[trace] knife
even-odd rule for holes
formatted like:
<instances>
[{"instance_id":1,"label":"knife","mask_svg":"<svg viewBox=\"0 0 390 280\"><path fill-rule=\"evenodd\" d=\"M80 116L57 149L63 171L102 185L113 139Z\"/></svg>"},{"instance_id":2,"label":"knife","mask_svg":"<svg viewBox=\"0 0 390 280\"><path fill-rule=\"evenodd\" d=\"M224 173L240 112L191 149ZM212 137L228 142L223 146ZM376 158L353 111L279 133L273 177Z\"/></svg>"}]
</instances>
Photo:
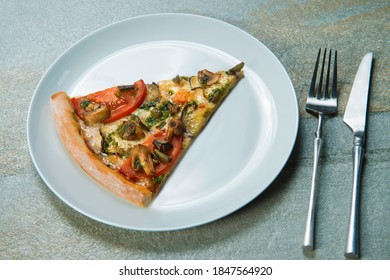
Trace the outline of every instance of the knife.
<instances>
[{"instance_id":1,"label":"knife","mask_svg":"<svg viewBox=\"0 0 390 280\"><path fill-rule=\"evenodd\" d=\"M365 133L367 109L369 89L373 56L373 52L368 52L363 58L359 66L353 85L345 112L343 121L351 128L354 134L353 143L353 175L352 200L350 214L349 226L344 257L351 259L359 259L359 198L361 175L361 171L363 163L365 139Z\"/></svg>"}]
</instances>

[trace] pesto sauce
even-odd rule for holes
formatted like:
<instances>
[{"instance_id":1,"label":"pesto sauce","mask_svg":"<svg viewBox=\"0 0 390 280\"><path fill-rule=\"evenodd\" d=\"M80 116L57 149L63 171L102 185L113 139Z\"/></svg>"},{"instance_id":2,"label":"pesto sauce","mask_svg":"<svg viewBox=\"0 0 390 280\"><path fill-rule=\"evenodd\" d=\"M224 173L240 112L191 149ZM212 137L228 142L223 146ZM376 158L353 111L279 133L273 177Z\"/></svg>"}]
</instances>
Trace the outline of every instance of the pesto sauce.
<instances>
[{"instance_id":1,"label":"pesto sauce","mask_svg":"<svg viewBox=\"0 0 390 280\"><path fill-rule=\"evenodd\" d=\"M103 137L102 146L102 151L105 153L110 153L109 151L109 147L114 146L112 147L117 147L118 145L114 138L114 132L110 132L106 137Z\"/></svg>"},{"instance_id":2,"label":"pesto sauce","mask_svg":"<svg viewBox=\"0 0 390 280\"><path fill-rule=\"evenodd\" d=\"M149 115L145 120L145 123L148 128L150 128L154 126L154 125L158 123L158 119L155 118Z\"/></svg>"},{"instance_id":3,"label":"pesto sauce","mask_svg":"<svg viewBox=\"0 0 390 280\"><path fill-rule=\"evenodd\" d=\"M165 124L165 120L170 116L170 111L168 101L164 101L164 102L149 107L149 116L145 119L145 123L148 128L150 128L156 125L161 129ZM156 112L157 111L160 113L156 114Z\"/></svg>"}]
</instances>

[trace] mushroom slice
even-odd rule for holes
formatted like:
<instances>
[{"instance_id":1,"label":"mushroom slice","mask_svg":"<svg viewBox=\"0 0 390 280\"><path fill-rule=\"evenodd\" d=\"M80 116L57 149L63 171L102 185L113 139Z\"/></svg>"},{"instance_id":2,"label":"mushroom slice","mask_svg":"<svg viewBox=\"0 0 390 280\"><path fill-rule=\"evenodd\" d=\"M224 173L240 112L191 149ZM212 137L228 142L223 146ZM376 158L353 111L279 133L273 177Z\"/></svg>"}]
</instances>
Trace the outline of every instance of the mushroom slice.
<instances>
[{"instance_id":1,"label":"mushroom slice","mask_svg":"<svg viewBox=\"0 0 390 280\"><path fill-rule=\"evenodd\" d=\"M88 111L84 113L84 120L88 125L102 122L109 118L111 114L111 112L110 108L102 105L100 107L91 111Z\"/></svg>"},{"instance_id":2,"label":"mushroom slice","mask_svg":"<svg viewBox=\"0 0 390 280\"><path fill-rule=\"evenodd\" d=\"M165 138L166 141L170 141L174 135L181 135L184 133L184 129L183 124L180 118L178 117L174 117L169 121L167 131Z\"/></svg>"},{"instance_id":3,"label":"mushroom slice","mask_svg":"<svg viewBox=\"0 0 390 280\"><path fill-rule=\"evenodd\" d=\"M128 123L124 123L123 126L121 136L124 140L129 140L127 141L135 140L139 140L145 137L145 134L141 127L134 123L134 122L130 122Z\"/></svg>"},{"instance_id":4,"label":"mushroom slice","mask_svg":"<svg viewBox=\"0 0 390 280\"><path fill-rule=\"evenodd\" d=\"M179 84L180 84L181 80L181 77L178 75L176 75L172 80L174 83Z\"/></svg>"},{"instance_id":5,"label":"mushroom slice","mask_svg":"<svg viewBox=\"0 0 390 280\"><path fill-rule=\"evenodd\" d=\"M159 86L155 83L151 83L153 84L147 84L147 88L148 92L147 96L145 99L144 104L148 103L149 102L156 102L160 99L161 95L160 93Z\"/></svg>"},{"instance_id":6,"label":"mushroom slice","mask_svg":"<svg viewBox=\"0 0 390 280\"><path fill-rule=\"evenodd\" d=\"M164 153L156 149L154 152L154 153L157 157L159 160L160 161L164 163L167 163L172 161L172 158Z\"/></svg>"},{"instance_id":7,"label":"mushroom slice","mask_svg":"<svg viewBox=\"0 0 390 280\"><path fill-rule=\"evenodd\" d=\"M152 153L149 149L149 148L144 145L140 144L139 144L135 146L134 146L131 151L131 166L134 171L138 171L142 168L147 175L150 176L155 176L156 172L154 166L153 158L152 157Z\"/></svg>"},{"instance_id":8,"label":"mushroom slice","mask_svg":"<svg viewBox=\"0 0 390 280\"><path fill-rule=\"evenodd\" d=\"M164 153L165 153L173 149L173 146L171 142L155 139L153 142L154 147L158 150Z\"/></svg>"},{"instance_id":9,"label":"mushroom slice","mask_svg":"<svg viewBox=\"0 0 390 280\"><path fill-rule=\"evenodd\" d=\"M214 73L205 69L198 72L198 81L203 85L209 86L218 82L222 74Z\"/></svg>"},{"instance_id":10,"label":"mushroom slice","mask_svg":"<svg viewBox=\"0 0 390 280\"><path fill-rule=\"evenodd\" d=\"M185 134L190 137L193 137L199 134L200 131L206 122L210 115L210 108L201 106L195 107L189 107L187 113L188 114L183 115L182 117L183 121L183 125L185 128Z\"/></svg>"},{"instance_id":11,"label":"mushroom slice","mask_svg":"<svg viewBox=\"0 0 390 280\"><path fill-rule=\"evenodd\" d=\"M189 125L187 121L187 115L188 115L192 113L198 108L198 104L195 102L190 102L185 105L181 113L181 123L182 121L184 131L192 136L192 133L190 132Z\"/></svg>"},{"instance_id":12,"label":"mushroom slice","mask_svg":"<svg viewBox=\"0 0 390 280\"><path fill-rule=\"evenodd\" d=\"M201 88L203 86L199 81L197 76L193 76L189 78L189 83L192 90L199 88Z\"/></svg>"},{"instance_id":13,"label":"mushroom slice","mask_svg":"<svg viewBox=\"0 0 390 280\"><path fill-rule=\"evenodd\" d=\"M131 115L130 120L124 121L118 127L116 131L118 134L122 139L130 141L139 140L145 137L145 131L149 131L149 130L136 115Z\"/></svg>"}]
</instances>

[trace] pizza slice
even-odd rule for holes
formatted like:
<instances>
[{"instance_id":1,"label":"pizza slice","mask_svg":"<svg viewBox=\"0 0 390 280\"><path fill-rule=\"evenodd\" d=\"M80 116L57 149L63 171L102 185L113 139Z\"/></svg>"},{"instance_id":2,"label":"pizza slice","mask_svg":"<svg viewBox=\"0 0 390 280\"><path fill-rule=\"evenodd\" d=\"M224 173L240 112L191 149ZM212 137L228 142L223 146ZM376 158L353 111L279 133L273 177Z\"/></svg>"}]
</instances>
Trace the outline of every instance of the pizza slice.
<instances>
[{"instance_id":1,"label":"pizza slice","mask_svg":"<svg viewBox=\"0 0 390 280\"><path fill-rule=\"evenodd\" d=\"M70 155L79 165L87 173L104 187L121 197L141 207L146 207L152 202L179 161L196 137L201 131L223 100L243 76L244 62L226 71L213 72L203 69L194 76L177 76L172 79L160 81L156 83L146 84L143 80L139 80L130 85L122 85L109 88L83 96L70 97L63 91L51 95L51 110L59 136Z\"/></svg>"}]
</instances>

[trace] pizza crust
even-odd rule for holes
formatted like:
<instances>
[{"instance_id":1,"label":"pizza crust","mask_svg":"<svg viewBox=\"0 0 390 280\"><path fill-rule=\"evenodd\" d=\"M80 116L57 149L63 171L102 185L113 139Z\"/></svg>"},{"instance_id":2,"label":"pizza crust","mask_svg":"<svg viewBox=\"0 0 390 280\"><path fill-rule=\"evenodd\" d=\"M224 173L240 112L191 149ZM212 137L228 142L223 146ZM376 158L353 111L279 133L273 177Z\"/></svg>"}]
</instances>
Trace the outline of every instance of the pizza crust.
<instances>
[{"instance_id":1,"label":"pizza crust","mask_svg":"<svg viewBox=\"0 0 390 280\"><path fill-rule=\"evenodd\" d=\"M58 133L66 149L71 156L80 166L87 173L104 187L119 196L139 206L144 207L148 206L151 202L156 194L144 187L133 183L125 179L121 174L105 165L88 147L81 135L80 130L80 126L78 122L78 118L75 114L70 102L70 99L66 92L60 91L51 96L51 109Z\"/></svg>"}]
</instances>

